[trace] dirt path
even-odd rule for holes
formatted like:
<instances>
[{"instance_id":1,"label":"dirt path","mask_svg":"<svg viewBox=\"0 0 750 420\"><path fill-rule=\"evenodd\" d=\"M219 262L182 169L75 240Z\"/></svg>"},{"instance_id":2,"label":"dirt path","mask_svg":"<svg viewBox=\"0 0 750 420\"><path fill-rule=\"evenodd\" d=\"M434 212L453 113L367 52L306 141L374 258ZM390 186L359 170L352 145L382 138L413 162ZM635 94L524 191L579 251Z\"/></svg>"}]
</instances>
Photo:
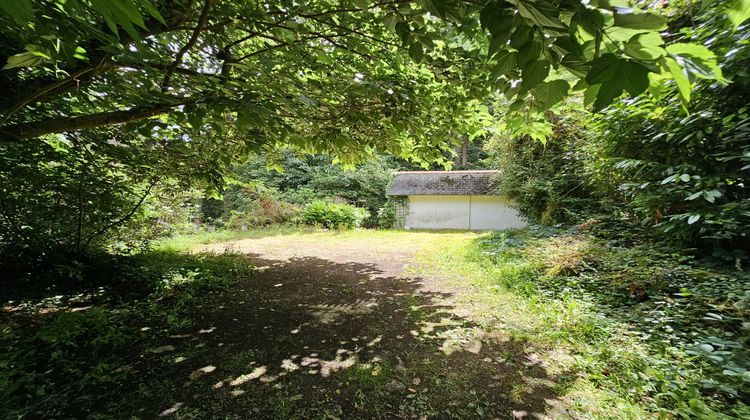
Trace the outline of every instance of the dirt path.
<instances>
[{"instance_id":1,"label":"dirt path","mask_svg":"<svg viewBox=\"0 0 750 420\"><path fill-rule=\"evenodd\" d=\"M198 247L197 251L226 252L238 252L273 260L288 261L292 259L310 257L323 259L337 264L354 263L366 264L376 266L380 276L401 276L414 254L424 247L436 241L447 240L466 237L467 234L456 233L440 234L421 232L398 235L380 235L373 233L370 237L346 232L338 233L316 233L270 236L219 243Z\"/></svg>"},{"instance_id":2,"label":"dirt path","mask_svg":"<svg viewBox=\"0 0 750 420\"><path fill-rule=\"evenodd\" d=\"M529 353L527 342L500 338L490 341L477 325L457 315L451 306L451 293L425 287L424 279L406 277L404 271L415 252L430 241L456 240L459 236L418 233L389 237L325 234L272 236L207 246L202 250L243 252L256 263L259 272L223 295L202 302L195 317L198 330L173 337L164 345L173 348L153 361L156 373L170 379L158 399L145 406L142 415L160 415L181 418L246 418L251 415L266 418L504 418L543 417L555 400L557 379L547 373L543 364Z\"/></svg>"}]
</instances>

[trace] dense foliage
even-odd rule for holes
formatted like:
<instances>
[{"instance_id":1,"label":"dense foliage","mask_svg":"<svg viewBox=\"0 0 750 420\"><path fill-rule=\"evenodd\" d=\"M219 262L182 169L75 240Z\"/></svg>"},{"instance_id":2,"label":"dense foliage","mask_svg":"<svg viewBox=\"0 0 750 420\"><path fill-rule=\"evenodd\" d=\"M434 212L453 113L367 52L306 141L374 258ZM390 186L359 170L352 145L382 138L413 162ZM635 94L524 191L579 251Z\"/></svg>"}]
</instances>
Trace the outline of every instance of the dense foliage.
<instances>
[{"instance_id":1,"label":"dense foliage","mask_svg":"<svg viewBox=\"0 0 750 420\"><path fill-rule=\"evenodd\" d=\"M705 43L720 54L722 67L733 83L729 86L697 78L688 115L681 109L678 85L661 91L658 97L642 97L617 103L601 114L591 118L577 110L574 102L545 117L553 127L546 144L533 145L530 132L518 137L510 122L493 143L495 159L504 171L503 189L519 202L520 208L533 220L549 223L573 222L587 216L609 215L667 235L670 240L679 244L709 248L716 245L739 252L747 247L750 228L750 197L747 186L750 173L750 118L747 105L749 98L747 67L750 63L747 25L736 29L727 26L725 18L709 6L680 10L686 14L690 11L695 27L681 31L684 38Z\"/></svg>"},{"instance_id":2,"label":"dense foliage","mask_svg":"<svg viewBox=\"0 0 750 420\"><path fill-rule=\"evenodd\" d=\"M0 345L0 410L7 418L28 417L85 417L96 411L115 417L122 415L122 410L132 402L122 396L124 384L131 383L136 387L150 376L153 367L146 360L164 349L164 339L194 326L196 305L212 293L250 275L252 267L245 258L233 255L180 255L165 251L135 256L96 255L79 260L75 266L33 267L35 278L28 282L10 282L10 277L4 277L2 287L2 300L12 307L17 316L4 316ZM1 260L0 267L6 274L29 269L18 265L19 261ZM40 284L53 285L51 291L40 288ZM40 318L33 317L38 311L46 314ZM98 404L107 400L107 409ZM142 370L134 366L146 362ZM71 274L70 282L65 274Z\"/></svg>"},{"instance_id":3,"label":"dense foliage","mask_svg":"<svg viewBox=\"0 0 750 420\"><path fill-rule=\"evenodd\" d=\"M499 177L499 187L502 192L514 200L522 214L531 221L547 225L576 222L592 211L595 206L593 200L589 177L584 167L589 155L589 148L585 139L581 113L569 109L569 113L555 118L553 130L550 135L550 140L545 144L525 136L515 137L504 132L500 132L485 146L492 156L493 164L501 170Z\"/></svg>"},{"instance_id":4,"label":"dense foliage","mask_svg":"<svg viewBox=\"0 0 750 420\"><path fill-rule=\"evenodd\" d=\"M185 184L163 174L167 172L181 173L188 177L199 177L200 167L190 168L179 163L184 151L183 145L175 144L166 149L154 147L154 141L120 132L83 132L67 138L51 138L38 142L6 145L0 158L0 253L26 252L43 253L51 250L80 252L118 243L120 247L138 247L146 240L178 230L189 221L195 209Z\"/></svg>"},{"instance_id":5,"label":"dense foliage","mask_svg":"<svg viewBox=\"0 0 750 420\"><path fill-rule=\"evenodd\" d=\"M550 228L501 232L477 242L475 258L496 285L510 290L549 317L543 334L554 341L560 339L573 343L579 349L575 364L582 375L636 404L648 406L648 411L667 417L676 415L687 418L720 418L724 415L744 419L750 412L750 362L748 324L748 274L725 265L721 259L697 260L675 248L643 241L632 242L632 236L610 231L602 224L564 230Z\"/></svg>"},{"instance_id":6,"label":"dense foliage","mask_svg":"<svg viewBox=\"0 0 750 420\"><path fill-rule=\"evenodd\" d=\"M316 226L321 226L332 229L351 229L360 226L363 220L367 219L370 215L366 210L345 204L335 203L318 200L307 204L302 217L306 224Z\"/></svg>"},{"instance_id":7,"label":"dense foliage","mask_svg":"<svg viewBox=\"0 0 750 420\"><path fill-rule=\"evenodd\" d=\"M750 66L750 28L744 27L736 31L722 29L722 19L711 11L701 10L699 24L685 34L692 39L703 41L720 54L723 71L733 80L730 86L701 82L692 96L690 115L681 114L677 105L679 100L674 94L666 94L659 99L641 98L619 104L596 120L590 131L595 146L589 150L598 156L593 170L598 184L623 205L629 207L644 225L653 225L671 237L688 243L723 244L730 247L746 249L750 246L750 126L750 75L747 70Z\"/></svg>"},{"instance_id":8,"label":"dense foliage","mask_svg":"<svg viewBox=\"0 0 750 420\"><path fill-rule=\"evenodd\" d=\"M376 216L387 200L386 191L394 171L406 164L391 157L377 155L366 162L349 168L324 155L300 155L285 149L276 155L256 155L233 168L229 176L230 182L220 199L208 198L204 201L203 210L204 222L233 229L263 226L271 224L295 224L303 221L299 217L304 206L318 200L344 203L366 210L370 216L362 223L369 228L377 224Z\"/></svg>"}]
</instances>

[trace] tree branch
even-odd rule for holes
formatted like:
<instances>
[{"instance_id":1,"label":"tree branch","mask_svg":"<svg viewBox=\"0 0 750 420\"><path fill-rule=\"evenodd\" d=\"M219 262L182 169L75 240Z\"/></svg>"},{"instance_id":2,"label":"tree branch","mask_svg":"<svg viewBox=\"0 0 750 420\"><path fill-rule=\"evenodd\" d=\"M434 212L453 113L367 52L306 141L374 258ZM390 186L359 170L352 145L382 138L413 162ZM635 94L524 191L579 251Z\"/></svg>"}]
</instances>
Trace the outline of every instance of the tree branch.
<instances>
[{"instance_id":1,"label":"tree branch","mask_svg":"<svg viewBox=\"0 0 750 420\"><path fill-rule=\"evenodd\" d=\"M403 47L398 44L387 41L367 34L361 31L357 30L325 20L314 17L310 19L315 21L326 25L330 27L347 31L347 32L356 34L368 39L381 43L385 45L395 47L400 49Z\"/></svg>"},{"instance_id":2,"label":"tree branch","mask_svg":"<svg viewBox=\"0 0 750 420\"><path fill-rule=\"evenodd\" d=\"M166 92L168 90L171 80L171 78L177 68L180 64L187 51L194 46L197 41L201 31L205 25L208 19L209 12L213 2L213 0L205 0L204 6L196 26L188 41L178 52L177 56L165 75L162 84L162 92Z\"/></svg>"},{"instance_id":3,"label":"tree branch","mask_svg":"<svg viewBox=\"0 0 750 420\"><path fill-rule=\"evenodd\" d=\"M175 103L159 104L142 107L136 107L128 110L114 111L82 116L57 118L48 120L16 124L0 128L0 136L4 137L4 141L29 139L48 134L95 128L108 125L125 123L144 119L162 114L177 106L198 102L194 98Z\"/></svg>"},{"instance_id":4,"label":"tree branch","mask_svg":"<svg viewBox=\"0 0 750 420\"><path fill-rule=\"evenodd\" d=\"M76 81L81 77L85 75L95 75L111 67L112 63L109 56L105 56L97 65L83 68L69 75L67 78L56 81L37 90L31 94L23 98L10 108L5 113L0 120L0 127L9 120L11 116L26 106L32 103L36 103L40 99L57 91Z\"/></svg>"},{"instance_id":5,"label":"tree branch","mask_svg":"<svg viewBox=\"0 0 750 420\"><path fill-rule=\"evenodd\" d=\"M98 230L88 237L83 245L80 250L86 249L93 240L110 229L119 225L127 221L133 216L143 203L153 187L157 183L158 179L154 179L149 185L144 194L140 198L139 202L124 216L122 218L118 219Z\"/></svg>"}]
</instances>

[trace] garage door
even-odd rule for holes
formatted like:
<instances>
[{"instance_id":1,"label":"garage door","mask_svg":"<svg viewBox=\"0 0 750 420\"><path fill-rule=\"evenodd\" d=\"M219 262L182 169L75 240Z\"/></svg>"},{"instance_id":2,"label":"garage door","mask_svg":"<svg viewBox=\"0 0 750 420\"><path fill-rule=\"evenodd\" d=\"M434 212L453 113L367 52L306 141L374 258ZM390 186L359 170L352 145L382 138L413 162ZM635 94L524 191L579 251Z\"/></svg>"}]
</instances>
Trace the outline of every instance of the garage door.
<instances>
[{"instance_id":1,"label":"garage door","mask_svg":"<svg viewBox=\"0 0 750 420\"><path fill-rule=\"evenodd\" d=\"M499 196L468 196L421 195L417 196L409 196L408 210L404 225L405 229L467 229L478 230L501 229L525 226L525 222L520 218L516 210L510 207L508 201Z\"/></svg>"},{"instance_id":2,"label":"garage door","mask_svg":"<svg viewBox=\"0 0 750 420\"><path fill-rule=\"evenodd\" d=\"M420 196L409 196L408 212L406 217L404 226L408 229L470 229L470 196L440 196L418 195Z\"/></svg>"},{"instance_id":3,"label":"garage door","mask_svg":"<svg viewBox=\"0 0 750 420\"><path fill-rule=\"evenodd\" d=\"M516 209L512 208L509 201L502 197L498 196L470 196L470 229L475 230L497 230L522 227L526 226L525 221L521 218Z\"/></svg>"}]
</instances>

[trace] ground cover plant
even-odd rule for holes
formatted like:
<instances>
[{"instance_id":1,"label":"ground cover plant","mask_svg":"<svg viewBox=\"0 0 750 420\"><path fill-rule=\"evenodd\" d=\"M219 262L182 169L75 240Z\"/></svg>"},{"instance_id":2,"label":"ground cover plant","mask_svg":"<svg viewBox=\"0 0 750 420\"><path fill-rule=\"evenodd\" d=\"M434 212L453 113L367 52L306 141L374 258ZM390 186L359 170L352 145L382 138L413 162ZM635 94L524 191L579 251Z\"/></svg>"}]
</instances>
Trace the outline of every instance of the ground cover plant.
<instances>
[{"instance_id":1,"label":"ground cover plant","mask_svg":"<svg viewBox=\"0 0 750 420\"><path fill-rule=\"evenodd\" d=\"M83 417L99 412L101 402L114 403L126 392L134 392L143 377L150 375L154 356L170 349L169 337L196 328L195 310L202 300L250 275L253 266L243 257L232 255L186 255L163 251L134 256L91 256L68 266L64 261L33 267L33 275L28 275L29 266L20 266L10 261L3 261L3 308L0 347L2 366L0 370L0 410L8 417ZM49 280L42 282L38 276L50 276ZM114 407L108 415L118 414L118 408Z\"/></svg>"},{"instance_id":2,"label":"ground cover plant","mask_svg":"<svg viewBox=\"0 0 750 420\"><path fill-rule=\"evenodd\" d=\"M598 415L630 418L654 415L716 418L724 416L742 418L748 416L748 352L747 274L716 260L697 260L662 245L644 243L624 245L585 226L581 229L537 228L499 233L447 247L441 251L421 256L422 270L441 273L462 288L467 282L473 287L463 299L481 309L472 311L487 329L497 328L547 349L548 363L565 365L577 375L570 398L581 400L581 416ZM569 349L571 357L559 357L559 349Z\"/></svg>"}]
</instances>

